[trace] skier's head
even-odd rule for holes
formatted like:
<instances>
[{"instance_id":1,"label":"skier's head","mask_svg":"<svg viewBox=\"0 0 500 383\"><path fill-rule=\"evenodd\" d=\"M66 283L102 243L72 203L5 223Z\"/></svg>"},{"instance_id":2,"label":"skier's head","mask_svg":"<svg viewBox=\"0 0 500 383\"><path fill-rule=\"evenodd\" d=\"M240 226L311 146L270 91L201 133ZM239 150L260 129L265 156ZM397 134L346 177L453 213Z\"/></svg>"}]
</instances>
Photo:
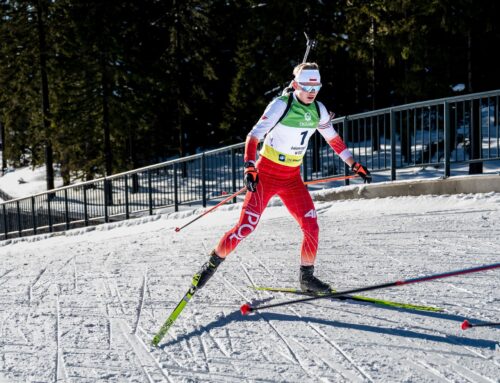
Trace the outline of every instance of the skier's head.
<instances>
[{"instance_id":1,"label":"skier's head","mask_svg":"<svg viewBox=\"0 0 500 383\"><path fill-rule=\"evenodd\" d=\"M292 84L296 97L302 102L306 104L312 103L315 99L321 87L321 80L318 63L301 63L295 67L293 71L294 77Z\"/></svg>"}]
</instances>

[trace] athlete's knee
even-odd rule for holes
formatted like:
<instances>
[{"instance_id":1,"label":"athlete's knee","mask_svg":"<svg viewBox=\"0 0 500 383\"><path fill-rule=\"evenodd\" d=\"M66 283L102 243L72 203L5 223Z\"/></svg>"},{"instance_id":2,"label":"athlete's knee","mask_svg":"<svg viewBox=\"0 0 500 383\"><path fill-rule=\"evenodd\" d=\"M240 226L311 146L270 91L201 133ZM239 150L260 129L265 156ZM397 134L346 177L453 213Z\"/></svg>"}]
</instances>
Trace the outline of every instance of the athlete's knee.
<instances>
[{"instance_id":1,"label":"athlete's knee","mask_svg":"<svg viewBox=\"0 0 500 383\"><path fill-rule=\"evenodd\" d=\"M234 240L241 241L254 231L260 219L260 215L256 213L248 211L242 212L242 218L240 221L230 232L229 239Z\"/></svg>"},{"instance_id":2,"label":"athlete's knee","mask_svg":"<svg viewBox=\"0 0 500 383\"><path fill-rule=\"evenodd\" d=\"M236 226L232 229L234 230L231 230L231 234L229 235L229 239L232 240L240 241L247 237L249 235L254 231L256 226L247 223Z\"/></svg>"},{"instance_id":3,"label":"athlete's knee","mask_svg":"<svg viewBox=\"0 0 500 383\"><path fill-rule=\"evenodd\" d=\"M309 235L316 237L319 235L319 226L316 218L310 218L302 220L301 225L303 232L308 234Z\"/></svg>"}]
</instances>

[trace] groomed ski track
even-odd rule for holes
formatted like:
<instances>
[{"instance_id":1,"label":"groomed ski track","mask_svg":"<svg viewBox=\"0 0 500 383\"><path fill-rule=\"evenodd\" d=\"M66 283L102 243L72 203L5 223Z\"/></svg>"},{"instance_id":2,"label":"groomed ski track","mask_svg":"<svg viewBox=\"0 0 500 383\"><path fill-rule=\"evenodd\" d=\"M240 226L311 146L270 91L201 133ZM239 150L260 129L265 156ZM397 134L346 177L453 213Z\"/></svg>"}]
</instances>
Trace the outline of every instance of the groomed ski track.
<instances>
[{"instance_id":1,"label":"groomed ski track","mask_svg":"<svg viewBox=\"0 0 500 383\"><path fill-rule=\"evenodd\" d=\"M442 307L443 313L409 311L357 302L324 300L273 309L242 317L238 309L243 302L260 303L290 299L288 294L252 291L250 285L297 286L301 232L285 208L274 199L264 214L256 231L229 257L206 287L195 295L157 349L150 346L151 339L188 288L191 279L221 235L238 219L240 204L224 206L178 233L173 230L195 217L188 212L161 215L69 232L58 236L42 236L0 243L0 382L408 382L500 382L500 328L484 327L461 331L460 323L500 320L500 272L496 270L372 292L368 296ZM500 262L500 193L466 195L407 197L316 203L321 235L316 274L340 290Z\"/></svg>"}]
</instances>

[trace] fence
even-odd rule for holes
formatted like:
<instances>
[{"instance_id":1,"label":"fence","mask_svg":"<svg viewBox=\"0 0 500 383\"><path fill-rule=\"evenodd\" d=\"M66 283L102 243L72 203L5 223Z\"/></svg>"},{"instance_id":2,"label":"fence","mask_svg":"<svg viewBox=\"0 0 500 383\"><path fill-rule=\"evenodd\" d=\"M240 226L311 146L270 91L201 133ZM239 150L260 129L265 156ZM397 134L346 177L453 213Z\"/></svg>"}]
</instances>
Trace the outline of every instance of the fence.
<instances>
[{"instance_id":1,"label":"fence","mask_svg":"<svg viewBox=\"0 0 500 383\"><path fill-rule=\"evenodd\" d=\"M242 143L139 169L50 191L28 197L7 201L0 204L0 240L80 227L153 213L157 208L171 208L176 211L183 205L200 204L205 207L210 201L232 193L243 187L242 171L244 144ZM443 177L451 176L451 163L468 163L480 173L483 161L500 160L499 109L500 90L487 92L411 104L333 119L334 126L353 153L356 159L373 171L390 171L392 181L396 179L398 169L419 166L443 166ZM305 181L346 174L348 170L317 132L310 142L301 170Z\"/></svg>"}]
</instances>

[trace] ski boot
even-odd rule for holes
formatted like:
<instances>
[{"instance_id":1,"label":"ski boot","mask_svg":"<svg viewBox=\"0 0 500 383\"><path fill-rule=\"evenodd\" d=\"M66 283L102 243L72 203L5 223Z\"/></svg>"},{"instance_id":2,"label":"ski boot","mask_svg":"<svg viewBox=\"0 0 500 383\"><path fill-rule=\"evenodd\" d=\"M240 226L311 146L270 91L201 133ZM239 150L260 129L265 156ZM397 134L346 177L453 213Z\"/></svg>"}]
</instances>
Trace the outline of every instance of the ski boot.
<instances>
[{"instance_id":1,"label":"ski boot","mask_svg":"<svg viewBox=\"0 0 500 383\"><path fill-rule=\"evenodd\" d=\"M217 268L225 259L220 257L215 253L215 250L213 250L210 255L209 259L194 276L192 282L192 286L196 288L197 290L202 288L212 276L215 272Z\"/></svg>"},{"instance_id":2,"label":"ski boot","mask_svg":"<svg viewBox=\"0 0 500 383\"><path fill-rule=\"evenodd\" d=\"M300 269L300 278L299 276L301 291L308 293L328 293L332 290L331 286L323 282L317 278L313 275L314 271L314 266L301 266Z\"/></svg>"}]
</instances>

